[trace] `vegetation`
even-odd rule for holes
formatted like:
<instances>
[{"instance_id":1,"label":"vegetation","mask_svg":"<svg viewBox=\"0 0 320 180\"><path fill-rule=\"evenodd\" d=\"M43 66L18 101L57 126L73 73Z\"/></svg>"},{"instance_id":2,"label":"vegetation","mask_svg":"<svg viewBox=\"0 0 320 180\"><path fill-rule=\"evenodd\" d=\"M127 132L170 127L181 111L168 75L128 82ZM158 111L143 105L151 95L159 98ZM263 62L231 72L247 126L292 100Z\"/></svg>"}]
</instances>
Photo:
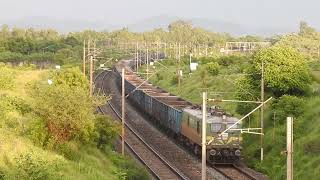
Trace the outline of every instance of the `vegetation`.
<instances>
[{"instance_id":1,"label":"vegetation","mask_svg":"<svg viewBox=\"0 0 320 180\"><path fill-rule=\"evenodd\" d=\"M31 70L27 67L19 69L1 65L1 73L6 72L5 76L1 76L0 87L0 139L1 143L0 154L0 179L149 179L146 171L131 160L118 154L112 150L112 144L116 135L119 131L119 126L109 117L94 114L96 105L100 102L99 97L89 99L87 87L88 82L83 76L78 69L74 68L57 71L45 71ZM54 83L50 85L46 82L49 77ZM29 76L30 72L34 76ZM28 77L27 81L23 77Z\"/></svg>"}]
</instances>

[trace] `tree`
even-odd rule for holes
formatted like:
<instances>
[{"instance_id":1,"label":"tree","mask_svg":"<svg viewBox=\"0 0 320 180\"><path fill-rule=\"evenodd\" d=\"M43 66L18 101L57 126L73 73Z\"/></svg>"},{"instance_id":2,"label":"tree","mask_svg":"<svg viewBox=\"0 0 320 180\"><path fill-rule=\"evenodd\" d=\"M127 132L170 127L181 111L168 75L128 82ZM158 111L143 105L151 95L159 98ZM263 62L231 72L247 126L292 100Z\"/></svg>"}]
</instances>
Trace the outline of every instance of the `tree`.
<instances>
[{"instance_id":1,"label":"tree","mask_svg":"<svg viewBox=\"0 0 320 180\"><path fill-rule=\"evenodd\" d=\"M262 49L256 53L253 57L253 65L251 74L254 80L261 80L261 68L262 60L264 63L264 70L265 84L267 88L277 96L280 96L284 94L299 95L305 93L309 86L311 79L307 65L304 57L298 52L294 49L290 47L282 46L273 46L273 47Z\"/></svg>"},{"instance_id":2,"label":"tree","mask_svg":"<svg viewBox=\"0 0 320 180\"><path fill-rule=\"evenodd\" d=\"M316 30L308 25L308 23L304 21L301 21L300 24L300 28L299 35L304 36L312 36L316 34Z\"/></svg>"},{"instance_id":3,"label":"tree","mask_svg":"<svg viewBox=\"0 0 320 180\"><path fill-rule=\"evenodd\" d=\"M179 20L180 21L176 21L170 24L168 27L170 34L171 39L175 42L185 43L189 42L189 41L192 37L192 26L191 22L190 22Z\"/></svg>"}]
</instances>

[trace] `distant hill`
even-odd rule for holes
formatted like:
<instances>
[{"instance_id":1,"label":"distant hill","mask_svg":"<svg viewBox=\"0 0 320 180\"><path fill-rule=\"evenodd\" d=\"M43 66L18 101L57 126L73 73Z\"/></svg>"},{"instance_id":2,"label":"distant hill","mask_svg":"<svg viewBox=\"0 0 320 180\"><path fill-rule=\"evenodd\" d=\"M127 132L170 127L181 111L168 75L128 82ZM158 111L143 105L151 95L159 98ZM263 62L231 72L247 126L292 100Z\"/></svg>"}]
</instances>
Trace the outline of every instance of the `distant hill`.
<instances>
[{"instance_id":1,"label":"distant hill","mask_svg":"<svg viewBox=\"0 0 320 180\"><path fill-rule=\"evenodd\" d=\"M5 24L9 25L11 27L17 27L26 28L31 27L40 29L41 28L52 28L64 33L75 31L80 31L88 29L92 29L100 31L105 30L110 31L124 27L128 27L130 31L141 32L146 31L150 31L156 28L162 28L166 29L171 22L178 20L184 20L191 21L193 25L197 27L201 27L211 31L218 32L225 32L237 36L250 34L253 35L269 36L275 34L281 34L291 32L297 30L294 28L285 28L281 27L277 28L253 27L249 27L242 25L230 22L218 20L209 19L201 18L181 18L173 16L169 16L161 15L142 20L135 23L129 24L116 24L111 21L90 21L75 19L57 19L46 17L26 17L21 19L15 20L0 21L0 25Z\"/></svg>"},{"instance_id":2,"label":"distant hill","mask_svg":"<svg viewBox=\"0 0 320 180\"><path fill-rule=\"evenodd\" d=\"M291 27L291 28L280 27L276 28L260 27L250 27L239 24L234 23L225 21L209 19L201 18L182 18L171 16L156 16L138 22L133 24L128 25L129 30L139 32L145 31L149 31L155 28L162 28L166 29L171 22L178 20L182 20L191 21L194 26L199 27L215 32L221 32L221 33L225 32L236 36L251 35L270 36L276 34L282 34L295 31L296 29Z\"/></svg>"},{"instance_id":3,"label":"distant hill","mask_svg":"<svg viewBox=\"0 0 320 180\"><path fill-rule=\"evenodd\" d=\"M156 16L136 23L134 24L128 25L128 28L133 31L140 32L147 30L147 31L151 30L155 28L164 28L166 29L171 22L178 20L184 20L192 22L193 25L197 27L201 27L215 32L227 32L231 34L238 35L243 34L246 30L245 28L240 25L227 22L223 21L213 20L198 18L184 18L165 16Z\"/></svg>"}]
</instances>

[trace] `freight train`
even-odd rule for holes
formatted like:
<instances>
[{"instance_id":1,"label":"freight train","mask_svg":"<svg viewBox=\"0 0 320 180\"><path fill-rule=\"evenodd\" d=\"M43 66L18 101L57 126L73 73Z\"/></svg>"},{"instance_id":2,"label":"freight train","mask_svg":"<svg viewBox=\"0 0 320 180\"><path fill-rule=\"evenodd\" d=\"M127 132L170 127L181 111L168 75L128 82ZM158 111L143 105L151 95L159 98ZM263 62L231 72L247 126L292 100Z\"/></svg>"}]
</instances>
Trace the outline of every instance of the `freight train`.
<instances>
[{"instance_id":1,"label":"freight train","mask_svg":"<svg viewBox=\"0 0 320 180\"><path fill-rule=\"evenodd\" d=\"M125 94L129 94L128 98L137 108L148 116L157 124L167 131L167 133L192 150L195 155L201 155L202 111L200 106L195 105L158 87L154 86L146 81L132 70L135 65L135 61L131 60L122 60L117 63L113 69L116 75L118 85L121 86L121 72L122 68L125 68ZM213 164L227 164L239 161L241 153L241 136L239 132L231 130L218 137L216 136L239 120L226 113L217 107L209 107L207 113L207 142L213 137L214 141L207 146L207 161ZM240 128L239 124L232 128Z\"/></svg>"}]
</instances>

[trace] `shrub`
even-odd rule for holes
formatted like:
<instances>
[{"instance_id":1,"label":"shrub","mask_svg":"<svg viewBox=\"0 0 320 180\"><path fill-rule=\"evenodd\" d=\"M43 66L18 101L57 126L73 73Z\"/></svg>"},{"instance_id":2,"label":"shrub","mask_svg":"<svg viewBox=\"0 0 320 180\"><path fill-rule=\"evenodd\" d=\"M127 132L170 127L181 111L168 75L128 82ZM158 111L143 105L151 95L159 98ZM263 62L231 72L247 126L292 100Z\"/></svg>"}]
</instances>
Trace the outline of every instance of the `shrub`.
<instances>
[{"instance_id":1,"label":"shrub","mask_svg":"<svg viewBox=\"0 0 320 180\"><path fill-rule=\"evenodd\" d=\"M145 169L141 166L136 164L133 160L126 158L127 157L112 156L111 161L121 169L115 172L114 173L118 175L119 179L126 177L127 180L147 180L151 178L149 176Z\"/></svg>"},{"instance_id":2,"label":"shrub","mask_svg":"<svg viewBox=\"0 0 320 180\"><path fill-rule=\"evenodd\" d=\"M83 75L79 69L80 68L67 68L69 69L65 69L58 71L53 71L50 75L55 85L65 85L71 87L69 88L73 88L75 87L83 89L83 90L87 90L88 88L88 81Z\"/></svg>"},{"instance_id":3,"label":"shrub","mask_svg":"<svg viewBox=\"0 0 320 180\"><path fill-rule=\"evenodd\" d=\"M207 86L207 82L206 84L207 80L207 71L204 69L203 68L200 72L200 76L202 81L202 86L205 87Z\"/></svg>"},{"instance_id":4,"label":"shrub","mask_svg":"<svg viewBox=\"0 0 320 180\"><path fill-rule=\"evenodd\" d=\"M220 68L218 63L214 62L211 62L207 64L206 67L207 71L212 75L214 76L219 74L219 68Z\"/></svg>"},{"instance_id":5,"label":"shrub","mask_svg":"<svg viewBox=\"0 0 320 180\"><path fill-rule=\"evenodd\" d=\"M58 143L62 143L73 139L77 139L85 141L89 141L94 127L93 104L91 100L88 96L87 91L76 87L72 88L66 85L45 85L34 89L34 91L32 95L34 98L33 110L44 120L49 133L54 139Z\"/></svg>"},{"instance_id":6,"label":"shrub","mask_svg":"<svg viewBox=\"0 0 320 180\"><path fill-rule=\"evenodd\" d=\"M0 65L0 90L9 90L14 88L14 79L15 75L14 70L2 65Z\"/></svg>"},{"instance_id":7,"label":"shrub","mask_svg":"<svg viewBox=\"0 0 320 180\"><path fill-rule=\"evenodd\" d=\"M112 143L112 141L117 135L120 129L119 127L111 117L107 116L99 116L95 118L95 132L97 133L97 137L95 141L97 142L97 147L101 149L105 147L104 146Z\"/></svg>"},{"instance_id":8,"label":"shrub","mask_svg":"<svg viewBox=\"0 0 320 180\"><path fill-rule=\"evenodd\" d=\"M218 64L222 66L229 66L233 64L236 64L238 62L244 62L246 61L246 57L244 56L240 56L233 55L229 56L223 56L217 59Z\"/></svg>"},{"instance_id":9,"label":"shrub","mask_svg":"<svg viewBox=\"0 0 320 180\"><path fill-rule=\"evenodd\" d=\"M156 73L156 80L159 81L163 80L163 76L159 73Z\"/></svg>"},{"instance_id":10,"label":"shrub","mask_svg":"<svg viewBox=\"0 0 320 180\"><path fill-rule=\"evenodd\" d=\"M280 119L280 123L282 124L286 121L286 117L289 116L294 116L292 117L297 118L302 115L303 115L304 111L304 107L305 101L301 98L300 98L293 96L285 95L281 97L274 103L273 102L273 107L278 119Z\"/></svg>"},{"instance_id":11,"label":"shrub","mask_svg":"<svg viewBox=\"0 0 320 180\"><path fill-rule=\"evenodd\" d=\"M178 82L178 77L175 73L174 77L173 75L171 79L171 84L174 85L176 85Z\"/></svg>"},{"instance_id":12,"label":"shrub","mask_svg":"<svg viewBox=\"0 0 320 180\"><path fill-rule=\"evenodd\" d=\"M52 179L52 177L55 177L55 179L61 179L63 178L62 174L59 173L59 171L62 167L63 164L57 159L55 159L51 161L46 160L41 156L36 154L35 152L31 151L32 152L28 152L21 154L15 158L16 169L14 171L14 176L13 174L14 179L24 179L39 180L43 180Z\"/></svg>"}]
</instances>

